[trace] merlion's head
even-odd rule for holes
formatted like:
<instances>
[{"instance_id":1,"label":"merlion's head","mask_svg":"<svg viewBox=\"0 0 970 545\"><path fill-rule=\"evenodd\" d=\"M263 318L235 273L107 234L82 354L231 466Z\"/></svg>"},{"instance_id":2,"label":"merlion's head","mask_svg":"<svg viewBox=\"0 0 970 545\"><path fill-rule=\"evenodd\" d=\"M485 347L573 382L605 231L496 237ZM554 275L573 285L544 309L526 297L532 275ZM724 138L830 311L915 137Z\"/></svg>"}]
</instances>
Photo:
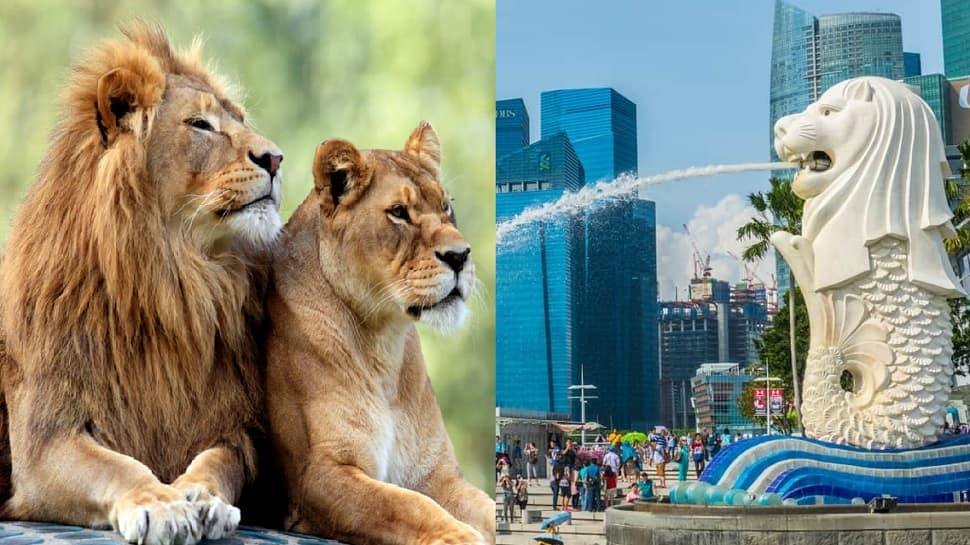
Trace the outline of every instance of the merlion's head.
<instances>
[{"instance_id":1,"label":"merlion's head","mask_svg":"<svg viewBox=\"0 0 970 545\"><path fill-rule=\"evenodd\" d=\"M845 81L833 86L803 112L780 119L775 126L775 150L781 158L800 167L791 185L795 193L806 200L802 235L811 240L816 254L828 254L830 261L816 259L816 289L837 287L870 270L867 247L887 235L909 241L909 280L952 296L961 292L942 244L942 239L953 235L952 214L945 198L943 179L949 173L938 123L928 105L904 83L877 77L863 77Z\"/></svg>"}]
</instances>

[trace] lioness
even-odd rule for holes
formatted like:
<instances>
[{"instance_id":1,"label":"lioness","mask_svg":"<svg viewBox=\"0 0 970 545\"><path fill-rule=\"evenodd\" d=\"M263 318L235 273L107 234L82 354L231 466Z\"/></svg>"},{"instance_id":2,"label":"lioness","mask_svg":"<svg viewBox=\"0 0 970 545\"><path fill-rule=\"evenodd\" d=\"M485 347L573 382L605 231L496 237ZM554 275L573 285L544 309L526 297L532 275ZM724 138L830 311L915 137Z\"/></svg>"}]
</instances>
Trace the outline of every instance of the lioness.
<instances>
[{"instance_id":1,"label":"lioness","mask_svg":"<svg viewBox=\"0 0 970 545\"><path fill-rule=\"evenodd\" d=\"M243 109L228 97L219 79L204 67L197 47L183 55L174 51L161 29L140 24L126 28L127 39L102 42L72 73L63 114L33 185L13 221L0 276L0 298L6 354L3 358L3 388L9 412L9 444L12 463L12 496L3 507L3 516L114 528L130 543L191 545L203 537L218 538L234 531L240 514L233 505L255 465L249 430L258 427L261 396L259 329L269 244L282 228L279 216L281 151L247 125Z\"/></svg>"},{"instance_id":2,"label":"lioness","mask_svg":"<svg viewBox=\"0 0 970 545\"><path fill-rule=\"evenodd\" d=\"M418 545L494 542L494 501L462 478L427 373L414 323L419 320L440 328L456 327L466 316L465 300L473 284L474 272L469 246L457 228L447 193L439 181L439 141L432 127L424 122L411 134L403 151L359 150L344 140L326 141L317 148L313 167L315 186L288 223L273 262L274 285L266 305L271 324L267 346L267 391L271 434L288 487L289 503L288 529L360 543Z\"/></svg>"}]
</instances>

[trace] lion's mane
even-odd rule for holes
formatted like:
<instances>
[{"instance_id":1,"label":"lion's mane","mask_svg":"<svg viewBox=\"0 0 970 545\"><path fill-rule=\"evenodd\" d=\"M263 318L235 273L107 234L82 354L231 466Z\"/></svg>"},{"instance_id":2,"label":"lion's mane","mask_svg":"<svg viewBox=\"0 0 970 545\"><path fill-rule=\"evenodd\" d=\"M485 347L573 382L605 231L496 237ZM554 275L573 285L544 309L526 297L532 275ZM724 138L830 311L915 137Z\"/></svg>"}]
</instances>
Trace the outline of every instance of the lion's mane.
<instances>
[{"instance_id":1,"label":"lion's mane","mask_svg":"<svg viewBox=\"0 0 970 545\"><path fill-rule=\"evenodd\" d=\"M124 30L127 39L104 42L74 69L66 94L65 107L35 181L13 222L0 277L3 329L8 356L4 371L6 395L32 399L30 406L44 408L28 416L33 447L61 432L87 430L99 443L144 462L165 483L182 473L197 452L216 444L240 445L239 430L255 425L261 388L258 373L259 350L255 339L262 316L259 293L265 283L261 250L245 248L210 257L177 230L166 229L161 203L163 188L151 184L145 149L168 75L180 75L223 94L224 86L199 60L197 45L185 53L174 52L161 29L137 23ZM102 75L120 65L135 82L137 115L126 115L126 129L113 136L98 132L98 82ZM253 468L252 452L243 452L249 468Z\"/></svg>"},{"instance_id":2,"label":"lion's mane","mask_svg":"<svg viewBox=\"0 0 970 545\"><path fill-rule=\"evenodd\" d=\"M886 235L909 241L908 273L909 280L936 293L952 297L962 297L963 291L953 272L941 241L955 234L950 220L952 215L943 190L943 177L946 161L942 139L933 113L921 98L901 83L877 77L864 77L843 82L826 91L847 100L859 100L860 96L869 96L875 107L875 124L864 152L820 195L806 200L803 221L803 235L812 241L815 254L815 290L841 286L870 271L869 246Z\"/></svg>"}]
</instances>

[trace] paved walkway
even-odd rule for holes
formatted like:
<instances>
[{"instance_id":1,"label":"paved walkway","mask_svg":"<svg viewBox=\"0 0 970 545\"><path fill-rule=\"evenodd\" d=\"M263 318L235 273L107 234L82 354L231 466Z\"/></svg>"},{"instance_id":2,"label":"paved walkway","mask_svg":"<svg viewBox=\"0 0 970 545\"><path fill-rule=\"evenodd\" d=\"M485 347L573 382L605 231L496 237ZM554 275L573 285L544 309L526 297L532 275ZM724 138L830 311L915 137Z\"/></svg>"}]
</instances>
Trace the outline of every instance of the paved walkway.
<instances>
[{"instance_id":1,"label":"paved walkway","mask_svg":"<svg viewBox=\"0 0 970 545\"><path fill-rule=\"evenodd\" d=\"M572 513L572 522L560 528L561 536L566 545L606 545L603 511L594 513L578 511ZM536 545L532 536L541 532L539 523L523 523L519 509L515 508L514 522L507 523L502 520L501 490L497 489L495 494L498 525L496 545ZM543 520L559 512L551 506L552 497L548 479L540 479L539 484L529 484L529 503L528 510L539 509ZM659 487L656 469L648 466L647 469L654 483L656 494L667 496L670 489ZM668 465L666 472L666 483L668 487L677 485L677 472L674 465ZM618 491L619 501L627 494L630 483L619 483ZM687 482L696 482L692 468L688 473Z\"/></svg>"}]
</instances>

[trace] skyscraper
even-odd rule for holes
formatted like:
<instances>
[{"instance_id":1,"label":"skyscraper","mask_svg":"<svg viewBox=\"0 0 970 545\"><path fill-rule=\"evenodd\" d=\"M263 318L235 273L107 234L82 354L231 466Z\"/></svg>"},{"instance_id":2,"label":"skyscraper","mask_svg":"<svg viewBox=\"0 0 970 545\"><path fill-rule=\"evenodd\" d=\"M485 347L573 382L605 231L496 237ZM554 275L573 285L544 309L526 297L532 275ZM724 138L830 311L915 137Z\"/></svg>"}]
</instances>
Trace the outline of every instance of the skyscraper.
<instances>
[{"instance_id":1,"label":"skyscraper","mask_svg":"<svg viewBox=\"0 0 970 545\"><path fill-rule=\"evenodd\" d=\"M904 52L904 77L908 78L922 75L921 56L919 53L908 52Z\"/></svg>"},{"instance_id":2,"label":"skyscraper","mask_svg":"<svg viewBox=\"0 0 970 545\"><path fill-rule=\"evenodd\" d=\"M970 25L970 11L965 0L941 0L941 11L944 65L945 75L952 79L970 75Z\"/></svg>"},{"instance_id":3,"label":"skyscraper","mask_svg":"<svg viewBox=\"0 0 970 545\"><path fill-rule=\"evenodd\" d=\"M837 83L859 76L878 76L895 80L904 78L901 20L898 15L885 13L843 13L819 16L817 20L818 65L819 93L823 93ZM818 97L812 97L813 102Z\"/></svg>"},{"instance_id":4,"label":"skyscraper","mask_svg":"<svg viewBox=\"0 0 970 545\"><path fill-rule=\"evenodd\" d=\"M612 88L592 88L544 91L541 95L541 134L543 138L565 131L573 144L586 170L586 181L610 180L621 174L637 172L637 153L636 108L635 104Z\"/></svg>"},{"instance_id":5,"label":"skyscraper","mask_svg":"<svg viewBox=\"0 0 970 545\"><path fill-rule=\"evenodd\" d=\"M586 381L597 386L599 399L589 401L586 410L587 418L608 425L642 430L658 423L660 415L658 393L659 370L657 316L656 212L654 201L632 199L594 206L586 215L586 244L585 295L579 315L580 330L578 360L584 365Z\"/></svg>"},{"instance_id":6,"label":"skyscraper","mask_svg":"<svg viewBox=\"0 0 970 545\"><path fill-rule=\"evenodd\" d=\"M581 215L563 217L527 226L496 252L496 402L498 407L563 415L574 412L567 397L568 388L579 376L574 347L579 332L576 323L577 308L582 294L584 220ZM584 183L583 167L564 132L539 141L499 159L496 168L496 216L499 223L521 213L525 208L556 200L566 191L577 191Z\"/></svg>"},{"instance_id":7,"label":"skyscraper","mask_svg":"<svg viewBox=\"0 0 970 545\"><path fill-rule=\"evenodd\" d=\"M583 273L583 294L578 314L577 361L584 366L586 381L598 387L598 399L587 401L586 418L621 427L645 427L655 424L659 415L657 384L659 373L656 299L657 293L655 203L631 197L619 202L593 204L585 213L585 257ZM564 131L574 146L585 171L587 182L611 180L624 173L637 174L636 105L612 88L548 90L541 95L541 134L545 137Z\"/></svg>"},{"instance_id":8,"label":"skyscraper","mask_svg":"<svg viewBox=\"0 0 970 545\"><path fill-rule=\"evenodd\" d=\"M529 144L530 134L530 120L524 102L521 98L515 98L496 101L496 160L500 159L507 154L517 151Z\"/></svg>"},{"instance_id":9,"label":"skyscraper","mask_svg":"<svg viewBox=\"0 0 970 545\"><path fill-rule=\"evenodd\" d=\"M948 80L941 74L924 75L904 78L904 82L919 88L919 94L932 110L940 128L944 143L948 144L952 143L952 137L950 125L951 113L951 86Z\"/></svg>"},{"instance_id":10,"label":"skyscraper","mask_svg":"<svg viewBox=\"0 0 970 545\"><path fill-rule=\"evenodd\" d=\"M897 80L905 76L901 24L898 15L882 13L843 13L816 17L810 13L782 0L776 0L773 30L770 87L769 153L772 161L779 160L773 148L773 126L780 118L803 110L829 88L839 82L855 77L871 75ZM776 274L779 299L789 290L789 274L787 264L779 256L776 260ZM772 175L791 177L792 170L773 171Z\"/></svg>"},{"instance_id":11,"label":"skyscraper","mask_svg":"<svg viewBox=\"0 0 970 545\"><path fill-rule=\"evenodd\" d=\"M718 322L726 320L727 305L710 302L661 302L660 309L661 374L660 380L662 421L676 428L691 427L694 423L694 412L689 400L691 396L691 381L702 363L728 362L728 339L719 332L728 326Z\"/></svg>"}]
</instances>

